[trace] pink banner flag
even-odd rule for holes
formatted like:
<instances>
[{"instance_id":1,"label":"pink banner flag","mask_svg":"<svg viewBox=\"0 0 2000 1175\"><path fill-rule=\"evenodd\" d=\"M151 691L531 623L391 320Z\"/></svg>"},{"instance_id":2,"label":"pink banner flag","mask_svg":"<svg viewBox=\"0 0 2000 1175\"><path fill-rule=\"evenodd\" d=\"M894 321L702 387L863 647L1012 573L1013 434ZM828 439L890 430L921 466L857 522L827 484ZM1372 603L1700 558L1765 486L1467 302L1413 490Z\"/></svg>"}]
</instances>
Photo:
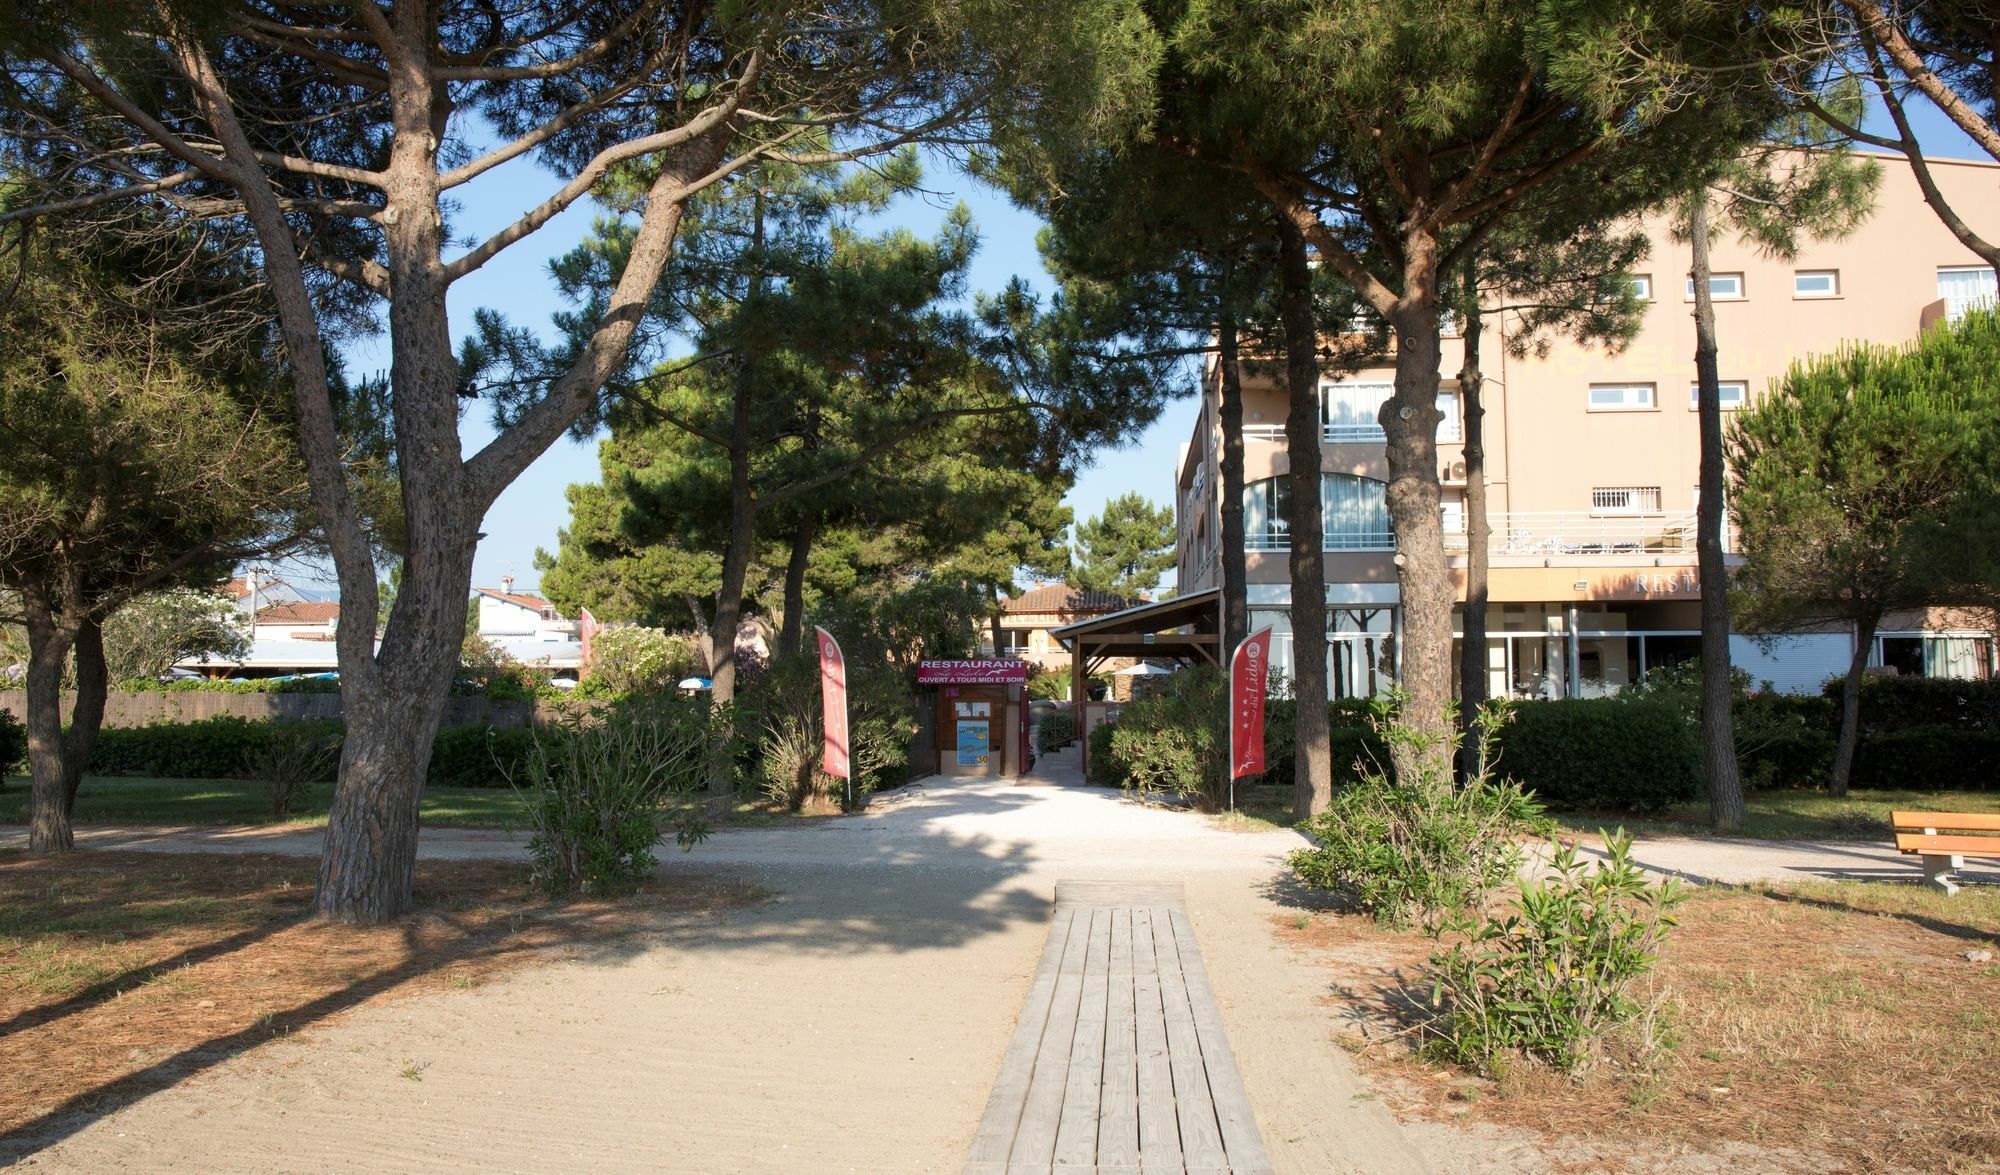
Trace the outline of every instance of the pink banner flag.
<instances>
[{"instance_id":1,"label":"pink banner flag","mask_svg":"<svg viewBox=\"0 0 2000 1175\"><path fill-rule=\"evenodd\" d=\"M843 656L835 638L823 628L815 627L821 673L824 737L822 771L828 775L851 780L849 745L847 694Z\"/></svg>"},{"instance_id":2,"label":"pink banner flag","mask_svg":"<svg viewBox=\"0 0 2000 1175\"><path fill-rule=\"evenodd\" d=\"M588 609L580 609L577 628L580 645L580 661L579 678L587 675L590 669L593 638L602 627Z\"/></svg>"},{"instance_id":3,"label":"pink banner flag","mask_svg":"<svg viewBox=\"0 0 2000 1175\"><path fill-rule=\"evenodd\" d=\"M1257 631L1240 644L1232 656L1229 695L1231 780L1262 774L1265 769L1264 741L1266 684L1271 634L1269 627Z\"/></svg>"}]
</instances>

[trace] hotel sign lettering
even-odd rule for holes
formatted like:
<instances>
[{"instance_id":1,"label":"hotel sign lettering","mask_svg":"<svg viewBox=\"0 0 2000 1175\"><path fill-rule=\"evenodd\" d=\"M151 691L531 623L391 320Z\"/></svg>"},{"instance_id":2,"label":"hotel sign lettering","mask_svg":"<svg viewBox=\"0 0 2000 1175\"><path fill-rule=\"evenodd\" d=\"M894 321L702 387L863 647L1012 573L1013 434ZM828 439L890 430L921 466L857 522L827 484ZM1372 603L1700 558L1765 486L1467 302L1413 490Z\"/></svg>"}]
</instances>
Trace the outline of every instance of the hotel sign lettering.
<instances>
[{"instance_id":1,"label":"hotel sign lettering","mask_svg":"<svg viewBox=\"0 0 2000 1175\"><path fill-rule=\"evenodd\" d=\"M1642 573L1635 578L1634 586L1640 594L1648 596L1679 595L1694 596L1700 595L1700 584L1697 572L1691 568L1669 572L1656 572L1649 575Z\"/></svg>"}]
</instances>

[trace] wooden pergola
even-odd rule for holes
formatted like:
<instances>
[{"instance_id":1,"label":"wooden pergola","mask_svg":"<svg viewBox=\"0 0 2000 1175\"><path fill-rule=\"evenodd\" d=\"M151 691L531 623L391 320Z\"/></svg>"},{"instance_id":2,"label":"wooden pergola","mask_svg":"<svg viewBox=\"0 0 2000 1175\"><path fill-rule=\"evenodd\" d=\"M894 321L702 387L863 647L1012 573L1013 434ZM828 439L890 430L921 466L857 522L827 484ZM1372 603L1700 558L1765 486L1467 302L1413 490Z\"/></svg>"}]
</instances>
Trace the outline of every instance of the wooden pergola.
<instances>
[{"instance_id":1,"label":"wooden pergola","mask_svg":"<svg viewBox=\"0 0 2000 1175\"><path fill-rule=\"evenodd\" d=\"M1220 664L1220 589L1210 589L1163 601L1141 605L1051 630L1051 634L1072 654L1071 697L1080 704L1085 698L1087 677L1111 659L1170 660L1184 664Z\"/></svg>"}]
</instances>

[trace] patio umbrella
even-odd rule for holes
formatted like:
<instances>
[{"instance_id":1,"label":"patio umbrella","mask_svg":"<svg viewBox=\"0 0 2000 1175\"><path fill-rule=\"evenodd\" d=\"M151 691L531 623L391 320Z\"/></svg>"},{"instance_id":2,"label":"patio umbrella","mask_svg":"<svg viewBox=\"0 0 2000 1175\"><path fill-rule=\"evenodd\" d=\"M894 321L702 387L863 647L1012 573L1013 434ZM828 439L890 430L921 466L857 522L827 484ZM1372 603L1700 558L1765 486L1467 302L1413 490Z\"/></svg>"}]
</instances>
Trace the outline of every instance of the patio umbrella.
<instances>
[{"instance_id":1,"label":"patio umbrella","mask_svg":"<svg viewBox=\"0 0 2000 1175\"><path fill-rule=\"evenodd\" d=\"M1142 677L1151 676L1166 676L1175 673L1176 669L1159 667L1149 662L1141 662L1132 666L1115 671L1114 675Z\"/></svg>"}]
</instances>

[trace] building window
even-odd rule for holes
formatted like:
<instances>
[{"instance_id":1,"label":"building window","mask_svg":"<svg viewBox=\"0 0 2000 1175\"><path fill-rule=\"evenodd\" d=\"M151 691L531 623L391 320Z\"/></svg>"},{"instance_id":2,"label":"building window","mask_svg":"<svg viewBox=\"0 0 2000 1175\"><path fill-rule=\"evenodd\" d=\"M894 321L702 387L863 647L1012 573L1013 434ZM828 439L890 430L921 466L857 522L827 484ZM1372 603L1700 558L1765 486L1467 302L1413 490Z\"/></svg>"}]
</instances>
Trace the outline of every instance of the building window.
<instances>
[{"instance_id":1,"label":"building window","mask_svg":"<svg viewBox=\"0 0 2000 1175\"><path fill-rule=\"evenodd\" d=\"M1653 293L1650 274L1633 274L1628 278L1634 297L1641 301L1652 301Z\"/></svg>"},{"instance_id":2,"label":"building window","mask_svg":"<svg viewBox=\"0 0 2000 1175\"><path fill-rule=\"evenodd\" d=\"M1651 409L1655 407L1655 389L1653 384L1592 384L1589 389L1589 409L1595 411L1626 411Z\"/></svg>"},{"instance_id":3,"label":"building window","mask_svg":"<svg viewBox=\"0 0 2000 1175\"><path fill-rule=\"evenodd\" d=\"M1991 309L2000 290L1994 270L1989 267L1960 267L1940 267L1937 272L1937 294L1946 304L1948 318L1955 321L1971 309Z\"/></svg>"},{"instance_id":4,"label":"building window","mask_svg":"<svg viewBox=\"0 0 2000 1175\"><path fill-rule=\"evenodd\" d=\"M1463 440L1463 431L1458 395L1453 392L1439 392L1436 397L1435 405L1442 418L1438 426L1435 440L1441 442L1459 442Z\"/></svg>"},{"instance_id":5,"label":"building window","mask_svg":"<svg viewBox=\"0 0 2000 1175\"><path fill-rule=\"evenodd\" d=\"M1794 274L1794 293L1796 298L1832 298L1840 295L1838 270L1799 270Z\"/></svg>"},{"instance_id":6,"label":"building window","mask_svg":"<svg viewBox=\"0 0 2000 1175\"><path fill-rule=\"evenodd\" d=\"M1030 633L1028 629L1001 628L1002 643L998 656L1025 659L1030 649Z\"/></svg>"},{"instance_id":7,"label":"building window","mask_svg":"<svg viewBox=\"0 0 2000 1175\"><path fill-rule=\"evenodd\" d=\"M1328 473L1321 477L1321 507L1324 550L1362 551L1392 549L1393 542L1387 514L1384 483L1355 475ZM1246 550L1289 550L1289 479L1278 477L1249 483L1244 490L1244 521Z\"/></svg>"},{"instance_id":8,"label":"building window","mask_svg":"<svg viewBox=\"0 0 2000 1175\"><path fill-rule=\"evenodd\" d=\"M1599 487L1592 490L1592 512L1600 514L1623 513L1657 513L1660 508L1660 487Z\"/></svg>"},{"instance_id":9,"label":"building window","mask_svg":"<svg viewBox=\"0 0 2000 1175\"><path fill-rule=\"evenodd\" d=\"M1719 403L1723 412L1743 408L1747 401L1747 383L1743 381L1720 381L1718 385ZM1695 411L1699 406L1699 383L1690 383L1689 408Z\"/></svg>"},{"instance_id":10,"label":"building window","mask_svg":"<svg viewBox=\"0 0 2000 1175\"><path fill-rule=\"evenodd\" d=\"M1744 288L1744 279L1742 273L1715 273L1710 275L1709 284L1711 300L1741 300L1745 297ZM1691 276L1686 282L1686 300L1690 301L1694 300L1694 284Z\"/></svg>"},{"instance_id":11,"label":"building window","mask_svg":"<svg viewBox=\"0 0 2000 1175\"><path fill-rule=\"evenodd\" d=\"M1323 435L1325 440L1332 442L1379 442L1386 438L1378 420L1381 407L1394 391L1391 383L1342 383L1322 386L1321 396Z\"/></svg>"}]
</instances>

